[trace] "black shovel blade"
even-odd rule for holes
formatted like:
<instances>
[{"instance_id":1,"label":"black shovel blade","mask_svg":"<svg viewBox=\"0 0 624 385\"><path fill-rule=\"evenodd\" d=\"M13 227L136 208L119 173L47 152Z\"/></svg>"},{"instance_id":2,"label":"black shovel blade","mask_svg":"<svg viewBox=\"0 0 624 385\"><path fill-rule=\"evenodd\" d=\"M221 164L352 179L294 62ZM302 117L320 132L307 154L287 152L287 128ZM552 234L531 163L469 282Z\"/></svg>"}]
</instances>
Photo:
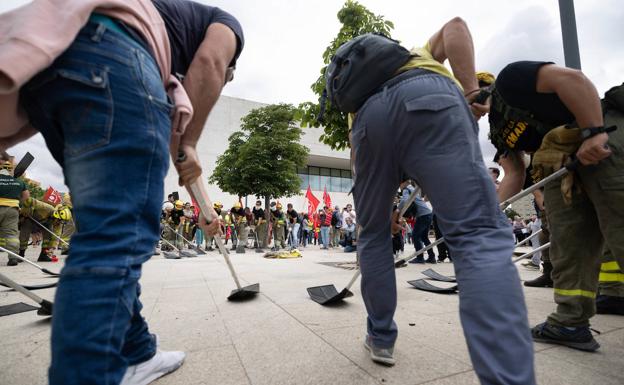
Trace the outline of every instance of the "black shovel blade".
<instances>
[{"instance_id":1,"label":"black shovel blade","mask_svg":"<svg viewBox=\"0 0 624 385\"><path fill-rule=\"evenodd\" d=\"M345 288L340 292L338 292L334 285L326 285L320 286L307 288L308 293L311 299L321 305L328 305L342 301L342 299L353 296L353 293L346 288Z\"/></svg>"},{"instance_id":2,"label":"black shovel blade","mask_svg":"<svg viewBox=\"0 0 624 385\"><path fill-rule=\"evenodd\" d=\"M37 315L42 316L51 316L52 314L53 305L51 301L44 300L40 303L40 307L37 312Z\"/></svg>"},{"instance_id":3,"label":"black shovel blade","mask_svg":"<svg viewBox=\"0 0 624 385\"><path fill-rule=\"evenodd\" d=\"M434 280L444 282L454 283L456 282L456 278L455 277L447 276L441 274L430 268L424 271L422 271L422 274Z\"/></svg>"},{"instance_id":4,"label":"black shovel blade","mask_svg":"<svg viewBox=\"0 0 624 385\"><path fill-rule=\"evenodd\" d=\"M227 298L230 301L243 301L249 299L253 297L260 292L259 283L256 283L251 285L240 288L242 289L237 289L233 290Z\"/></svg>"},{"instance_id":5,"label":"black shovel blade","mask_svg":"<svg viewBox=\"0 0 624 385\"><path fill-rule=\"evenodd\" d=\"M183 250L185 251L180 251L180 256L183 257L190 258L194 258L198 256L197 253L194 252L190 250Z\"/></svg>"},{"instance_id":6,"label":"black shovel blade","mask_svg":"<svg viewBox=\"0 0 624 385\"><path fill-rule=\"evenodd\" d=\"M206 255L207 253L198 246L197 246L192 249L199 255Z\"/></svg>"},{"instance_id":7,"label":"black shovel blade","mask_svg":"<svg viewBox=\"0 0 624 385\"><path fill-rule=\"evenodd\" d=\"M174 252L163 251L162 253L164 258L167 259L181 259L181 256L178 254Z\"/></svg>"},{"instance_id":8,"label":"black shovel blade","mask_svg":"<svg viewBox=\"0 0 624 385\"><path fill-rule=\"evenodd\" d=\"M455 285L450 287L441 287L435 286L429 283L423 279L417 279L419 280L408 281L409 284L420 290L437 293L444 294L452 294L457 293L458 287L459 286Z\"/></svg>"}]
</instances>

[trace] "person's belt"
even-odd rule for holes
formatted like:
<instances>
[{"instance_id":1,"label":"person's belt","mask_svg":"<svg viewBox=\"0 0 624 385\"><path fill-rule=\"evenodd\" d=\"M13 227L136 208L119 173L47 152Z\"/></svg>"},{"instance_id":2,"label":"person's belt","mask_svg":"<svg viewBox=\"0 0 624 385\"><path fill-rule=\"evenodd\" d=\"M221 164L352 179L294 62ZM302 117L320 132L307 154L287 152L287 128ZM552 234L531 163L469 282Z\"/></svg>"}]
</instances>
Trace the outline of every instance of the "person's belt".
<instances>
[{"instance_id":1,"label":"person's belt","mask_svg":"<svg viewBox=\"0 0 624 385\"><path fill-rule=\"evenodd\" d=\"M133 28L127 25L123 22L114 18L98 13L92 13L88 21L105 25L109 30L114 31L130 41L140 45L144 49L155 59L156 57L153 53L151 47L147 43L141 34L140 34Z\"/></svg>"},{"instance_id":2,"label":"person's belt","mask_svg":"<svg viewBox=\"0 0 624 385\"><path fill-rule=\"evenodd\" d=\"M436 74L435 72L419 68L415 68L404 72L390 79L384 83L379 87L379 91L385 88L390 88L405 80L415 77L419 76L432 74Z\"/></svg>"}]
</instances>

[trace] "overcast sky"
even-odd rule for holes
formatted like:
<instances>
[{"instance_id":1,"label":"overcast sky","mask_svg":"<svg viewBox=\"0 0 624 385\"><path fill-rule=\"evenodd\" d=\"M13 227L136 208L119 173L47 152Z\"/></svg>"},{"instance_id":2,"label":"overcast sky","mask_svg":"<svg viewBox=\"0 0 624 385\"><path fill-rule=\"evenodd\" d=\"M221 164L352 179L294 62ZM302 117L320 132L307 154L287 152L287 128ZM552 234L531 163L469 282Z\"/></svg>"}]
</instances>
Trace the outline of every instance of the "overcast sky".
<instances>
[{"instance_id":1,"label":"overcast sky","mask_svg":"<svg viewBox=\"0 0 624 385\"><path fill-rule=\"evenodd\" d=\"M223 94L265 103L295 103L316 99L309 86L317 79L322 63L321 54L340 28L336 14L343 4L342 0L319 0L315 1L293 0L217 0L200 2L221 7L238 18L244 29L246 43L238 64L235 80L224 89ZM396 25L392 35L408 47L422 44L449 19L457 15L466 20L472 32L475 46L477 69L497 73L509 62L526 59L551 61L564 65L557 0L437 0L432 2L389 0L362 0L359 2L376 14L382 14ZM624 81L624 53L621 49L624 32L624 8L619 0L576 0L575 6L583 71L593 80L602 96L607 89ZM58 189L65 189L61 170L45 147L43 139L39 135L8 151L20 158L28 150L37 158L29 170L29 176L42 182L44 187L51 185ZM487 142L486 119L482 119L480 140L486 162L489 166L495 149ZM1 0L0 13L28 2L27 0ZM215 135L207 131L204 135Z\"/></svg>"}]
</instances>

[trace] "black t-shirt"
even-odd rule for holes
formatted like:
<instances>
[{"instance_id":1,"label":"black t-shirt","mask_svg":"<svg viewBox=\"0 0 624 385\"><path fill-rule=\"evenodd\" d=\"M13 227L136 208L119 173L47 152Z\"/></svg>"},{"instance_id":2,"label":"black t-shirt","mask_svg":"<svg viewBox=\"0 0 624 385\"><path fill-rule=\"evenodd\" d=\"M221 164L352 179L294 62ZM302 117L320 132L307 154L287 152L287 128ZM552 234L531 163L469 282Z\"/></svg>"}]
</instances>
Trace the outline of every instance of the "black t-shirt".
<instances>
[{"instance_id":1,"label":"black t-shirt","mask_svg":"<svg viewBox=\"0 0 624 385\"><path fill-rule=\"evenodd\" d=\"M177 210L175 209L171 211L171 215L170 216L174 225L176 225L176 226L180 224L180 217L183 217L184 215L184 214L183 210Z\"/></svg>"},{"instance_id":2,"label":"black t-shirt","mask_svg":"<svg viewBox=\"0 0 624 385\"><path fill-rule=\"evenodd\" d=\"M287 214L289 218L290 223L301 223L301 221L299 217L297 212L293 209L289 211L287 211Z\"/></svg>"},{"instance_id":3,"label":"black t-shirt","mask_svg":"<svg viewBox=\"0 0 624 385\"><path fill-rule=\"evenodd\" d=\"M497 91L508 105L533 113L533 118L547 125L554 127L573 122L575 118L555 93L540 93L536 91L538 70L544 65L553 63L551 62L519 61L507 65L497 77L495 85ZM535 127L529 126L519 137L513 149L534 152L539 148L543 137L536 131ZM500 118L498 112L493 109L490 112L490 120Z\"/></svg>"},{"instance_id":4,"label":"black t-shirt","mask_svg":"<svg viewBox=\"0 0 624 385\"><path fill-rule=\"evenodd\" d=\"M264 210L261 208L257 209L255 206L252 210L252 215L253 213L254 217L256 220L261 218L264 219L265 213L264 215Z\"/></svg>"},{"instance_id":5,"label":"black t-shirt","mask_svg":"<svg viewBox=\"0 0 624 385\"><path fill-rule=\"evenodd\" d=\"M213 7L187 0L152 0L155 7L163 18L171 46L172 74L185 76L197 50L204 39L206 31L210 24L219 23L226 25L233 31L237 39L237 49L230 66L234 66L244 46L244 38L241 25L232 15L216 7Z\"/></svg>"},{"instance_id":6,"label":"black t-shirt","mask_svg":"<svg viewBox=\"0 0 624 385\"><path fill-rule=\"evenodd\" d=\"M235 208L233 207L230 211L230 213L236 217L236 218L240 217L245 216L245 211L242 207L240 208Z\"/></svg>"}]
</instances>

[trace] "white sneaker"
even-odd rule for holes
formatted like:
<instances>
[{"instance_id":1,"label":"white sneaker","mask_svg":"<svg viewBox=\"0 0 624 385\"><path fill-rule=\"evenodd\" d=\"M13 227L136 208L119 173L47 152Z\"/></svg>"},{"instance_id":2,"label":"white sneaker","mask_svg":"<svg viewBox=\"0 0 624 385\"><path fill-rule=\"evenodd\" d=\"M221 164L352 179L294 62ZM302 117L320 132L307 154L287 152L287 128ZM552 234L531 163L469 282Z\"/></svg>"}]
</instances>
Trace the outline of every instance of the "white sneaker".
<instances>
[{"instance_id":1,"label":"white sneaker","mask_svg":"<svg viewBox=\"0 0 624 385\"><path fill-rule=\"evenodd\" d=\"M156 354L149 360L140 364L129 366L122 380L121 385L147 385L159 378L178 369L183 364L186 354L180 351L162 351L158 350Z\"/></svg>"}]
</instances>

